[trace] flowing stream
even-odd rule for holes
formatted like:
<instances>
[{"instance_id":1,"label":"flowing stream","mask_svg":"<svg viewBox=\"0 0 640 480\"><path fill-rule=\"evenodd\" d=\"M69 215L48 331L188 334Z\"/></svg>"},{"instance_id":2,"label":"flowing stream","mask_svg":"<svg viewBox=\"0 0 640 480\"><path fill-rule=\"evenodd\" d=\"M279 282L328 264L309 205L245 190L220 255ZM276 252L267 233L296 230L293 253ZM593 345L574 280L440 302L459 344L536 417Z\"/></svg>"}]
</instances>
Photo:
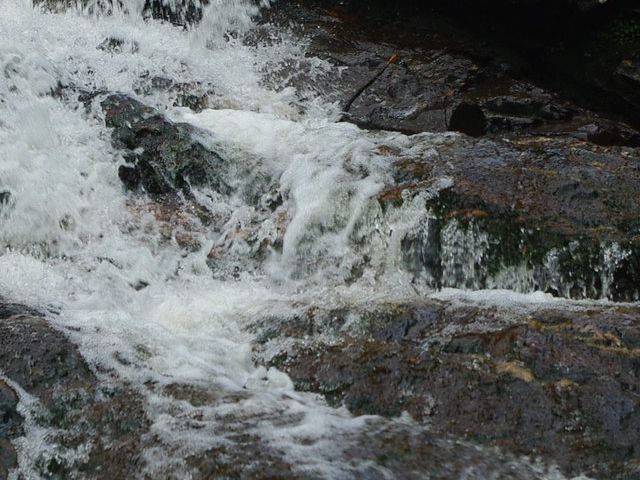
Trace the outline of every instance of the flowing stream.
<instances>
[{"instance_id":1,"label":"flowing stream","mask_svg":"<svg viewBox=\"0 0 640 480\"><path fill-rule=\"evenodd\" d=\"M413 431L421 428L405 417L393 421L372 417L354 417L345 410L329 408L319 396L296 392L286 374L253 365L251 348L256 320L290 316L310 305L357 306L438 295L416 284L400 266L401 231L412 226L421 206L408 206L392 220L396 234L382 236L369 200L381 190L390 175L379 149L383 145L424 155L445 135L406 137L400 134L363 131L348 123L336 123L340 106L326 101L311 88L294 88L290 77L303 71L309 82L332 72L330 64L305 55L305 44L274 27L252 25L259 8L243 0L211 1L199 26L185 29L140 17L143 1L129 0L109 15L96 14L97 7L52 13L31 5L30 0L3 0L0 16L0 190L4 194L0 209L0 297L48 311L48 320L71 337L102 382L131 384L142 393L156 442L146 450L141 476L190 478L184 458L234 441L229 432L245 431L277 450L304 476L328 478L392 478L394 473L343 454L359 432L396 425ZM118 166L124 163L121 152L114 148L100 108L100 96L81 102L81 92L125 92L158 109L175 122L187 122L208 132L201 140L230 160L224 176L235 192L228 195L206 188L194 189L195 198L213 214L214 221L204 225L196 217L178 213L163 221L153 200L126 192L118 176ZM90 444L63 450L33 420L17 443L21 476L40 479L41 455L55 455L72 462L83 457ZM175 105L176 92L149 87L155 78L199 86L209 91L209 108L199 113ZM177 381L222 391L218 403L200 409L162 394L162 387ZM523 303L557 301L541 294L518 297ZM538 471L535 465L523 459L508 470ZM109 38L118 38L118 51L100 47ZM545 470L549 478L564 478L554 470ZM30 399L23 394L23 408L28 414ZM275 209L264 206L277 200Z\"/></svg>"}]
</instances>

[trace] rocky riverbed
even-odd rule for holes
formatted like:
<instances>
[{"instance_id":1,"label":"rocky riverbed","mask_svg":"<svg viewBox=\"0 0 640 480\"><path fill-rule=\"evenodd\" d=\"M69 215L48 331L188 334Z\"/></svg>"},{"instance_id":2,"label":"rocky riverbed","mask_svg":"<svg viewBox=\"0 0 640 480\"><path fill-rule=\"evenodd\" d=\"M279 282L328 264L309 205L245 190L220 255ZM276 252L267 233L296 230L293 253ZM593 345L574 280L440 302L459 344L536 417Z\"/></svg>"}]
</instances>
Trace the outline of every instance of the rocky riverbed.
<instances>
[{"instance_id":1,"label":"rocky riverbed","mask_svg":"<svg viewBox=\"0 0 640 480\"><path fill-rule=\"evenodd\" d=\"M0 153L8 166L0 168L0 351L0 478L541 478L640 479L640 137L634 93L635 62L626 43L605 81L583 82L583 93L569 94L568 80L547 81L531 71L526 45L506 46L499 32L468 26L469 2L416 10L415 2L400 2L397 12L418 12L415 19L399 22L382 2L278 2L261 11L251 2L157 4L82 2L45 1L34 8L21 0L10 0L14 24L3 19L0 31L14 42L0 48L4 79L0 85ZM562 2L577 22L589 22L604 2ZM542 1L531 2L541 13L530 22L549 19ZM586 62L605 76L609 60ZM52 46L45 48L29 31L42 31ZM550 54L542 64L547 73L561 55ZM595 90L616 101L590 101ZM607 4L607 22L619 18Z\"/></svg>"}]
</instances>

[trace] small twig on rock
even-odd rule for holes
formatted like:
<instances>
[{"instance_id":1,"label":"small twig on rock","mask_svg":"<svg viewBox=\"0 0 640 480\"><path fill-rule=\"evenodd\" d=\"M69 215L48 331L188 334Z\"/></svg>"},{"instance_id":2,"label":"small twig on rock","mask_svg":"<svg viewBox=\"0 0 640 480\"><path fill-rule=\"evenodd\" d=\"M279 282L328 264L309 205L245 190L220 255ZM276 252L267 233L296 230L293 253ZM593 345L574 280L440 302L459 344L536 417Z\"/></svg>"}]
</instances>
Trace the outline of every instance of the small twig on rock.
<instances>
[{"instance_id":1,"label":"small twig on rock","mask_svg":"<svg viewBox=\"0 0 640 480\"><path fill-rule=\"evenodd\" d=\"M370 79L367 83L360 88L350 97L342 111L342 114L339 121L344 121L347 119L348 113L352 105L358 97L378 79L386 70L390 65L396 62L398 58L394 52L389 58L382 68L377 72L375 76Z\"/></svg>"}]
</instances>

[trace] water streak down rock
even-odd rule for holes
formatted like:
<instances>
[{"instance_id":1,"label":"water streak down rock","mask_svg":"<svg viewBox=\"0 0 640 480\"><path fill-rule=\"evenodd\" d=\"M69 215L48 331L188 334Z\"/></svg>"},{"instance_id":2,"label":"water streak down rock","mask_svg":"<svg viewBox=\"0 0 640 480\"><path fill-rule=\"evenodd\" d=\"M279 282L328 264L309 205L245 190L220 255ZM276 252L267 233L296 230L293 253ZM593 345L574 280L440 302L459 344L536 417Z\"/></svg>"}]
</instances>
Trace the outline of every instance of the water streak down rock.
<instances>
[{"instance_id":1,"label":"water streak down rock","mask_svg":"<svg viewBox=\"0 0 640 480\"><path fill-rule=\"evenodd\" d=\"M395 161L396 183L379 196L383 210L393 208L428 188L437 177L447 176L454 184L425 200L425 206L431 213L426 215L420 226L407 234L402 242L407 266L419 276L423 270L436 280L434 285L469 288L508 288L527 291L540 290L566 297L581 298L609 298L615 300L634 301L640 298L640 246L637 221L639 173L639 160L635 150L596 147L574 139L534 137L506 142L453 137L436 146L437 154L428 158L401 158ZM510 279L507 271L526 269L530 278L519 286L517 273Z\"/></svg>"},{"instance_id":2,"label":"water streak down rock","mask_svg":"<svg viewBox=\"0 0 640 480\"><path fill-rule=\"evenodd\" d=\"M142 12L143 16L168 21L176 25L180 25L185 26L202 20L202 7L208 4L210 0L173 0L169 2L162 0L146 0ZM112 12L114 5L118 8L126 10L127 2L120 0L33 0L35 5L43 5L52 11L60 11L71 7L87 9L91 12L99 12L108 13Z\"/></svg>"},{"instance_id":3,"label":"water streak down rock","mask_svg":"<svg viewBox=\"0 0 640 480\"><path fill-rule=\"evenodd\" d=\"M399 231L392 218L403 208L415 208L421 218L403 236L401 249L405 268L434 287L453 287L473 289L504 288L526 291L542 290L563 297L634 301L640 298L640 196L640 153L637 147L640 133L627 124L595 114L517 75L516 60L492 47L480 47L473 37L446 31L452 38L444 38L440 23L422 25L413 32L385 24L375 30L336 7L335 11L291 7L286 14L311 27L304 32L312 37L310 51L340 68L340 75L313 82L312 86L331 98L344 100L378 71L383 61L396 52L400 61L392 66L352 104L349 120L365 128L414 134L458 130L468 135L429 136L415 143L430 146L432 152L407 154L389 144L378 151L388 159L394 174L365 223L388 225L386 232ZM433 194L434 187L446 178L452 185ZM359 235L360 243L370 242L375 229ZM424 200L419 207L414 203L421 195Z\"/></svg>"}]
</instances>

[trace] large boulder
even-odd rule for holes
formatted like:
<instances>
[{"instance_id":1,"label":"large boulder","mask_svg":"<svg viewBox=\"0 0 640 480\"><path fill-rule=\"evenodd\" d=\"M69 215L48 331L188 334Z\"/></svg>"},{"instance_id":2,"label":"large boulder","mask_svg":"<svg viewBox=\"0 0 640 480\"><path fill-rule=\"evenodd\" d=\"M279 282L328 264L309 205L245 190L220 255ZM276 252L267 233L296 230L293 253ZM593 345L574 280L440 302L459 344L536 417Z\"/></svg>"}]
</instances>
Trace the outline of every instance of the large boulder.
<instances>
[{"instance_id":1,"label":"large boulder","mask_svg":"<svg viewBox=\"0 0 640 480\"><path fill-rule=\"evenodd\" d=\"M69 392L92 390L95 384L94 378L75 347L60 333L51 328L45 320L33 309L19 305L0 302L0 363L4 375L29 393L40 399L47 409L56 409L63 406ZM17 467L17 455L10 441L24 434L22 426L23 419L17 412L18 396L11 386L0 379L0 478L7 478L9 471Z\"/></svg>"},{"instance_id":2,"label":"large boulder","mask_svg":"<svg viewBox=\"0 0 640 480\"><path fill-rule=\"evenodd\" d=\"M413 17L407 18L406 24L391 17L378 18L374 13L362 19L343 9L308 8L282 3L272 9L268 18L288 22L294 18L311 40L309 50L311 54L327 60L340 70L340 76L311 76L303 87L317 90L340 103L345 110L343 119L367 128L401 131L408 134L452 130L478 135L487 134L561 132L568 133L605 145L640 145L640 133L631 126L596 114L582 105L584 98L578 103L570 101L528 77L547 76L533 71L530 62L536 62L530 55L519 55L482 35L470 31L437 14L423 14L419 22ZM304 82L304 71L295 77L297 82ZM633 111L626 110L627 116L633 117ZM390 58L396 58L395 62L387 63Z\"/></svg>"},{"instance_id":3,"label":"large boulder","mask_svg":"<svg viewBox=\"0 0 640 480\"><path fill-rule=\"evenodd\" d=\"M120 167L119 176L127 187L134 190L141 187L149 194L159 195L182 192L190 196L191 186L207 186L215 189L222 193L230 193L230 188L221 177L224 161L219 155L206 147L198 138L207 134L188 124L171 122L156 110L126 95L112 94L102 101L101 105L104 112L106 125L113 129L112 138L115 145L125 151L124 156L128 163Z\"/></svg>"}]
</instances>

